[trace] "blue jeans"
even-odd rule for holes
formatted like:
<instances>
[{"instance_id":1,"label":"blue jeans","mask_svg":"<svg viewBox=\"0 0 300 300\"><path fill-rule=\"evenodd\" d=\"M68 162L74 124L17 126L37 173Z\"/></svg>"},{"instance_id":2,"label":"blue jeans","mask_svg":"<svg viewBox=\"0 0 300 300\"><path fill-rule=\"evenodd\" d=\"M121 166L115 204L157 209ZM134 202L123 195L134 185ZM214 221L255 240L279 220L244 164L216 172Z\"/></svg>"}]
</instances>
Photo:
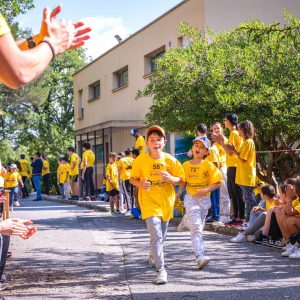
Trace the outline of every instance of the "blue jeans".
<instances>
[{"instance_id":1,"label":"blue jeans","mask_svg":"<svg viewBox=\"0 0 300 300\"><path fill-rule=\"evenodd\" d=\"M10 190L9 199L9 203L10 207L12 207L13 209L14 203L14 202L18 201L18 186L10 188L7 188Z\"/></svg>"},{"instance_id":2,"label":"blue jeans","mask_svg":"<svg viewBox=\"0 0 300 300\"><path fill-rule=\"evenodd\" d=\"M250 213L255 205L257 205L257 202L254 193L254 187L250 186L244 186L240 185L242 192L243 200L245 204L245 208L246 220L248 222L250 218Z\"/></svg>"},{"instance_id":3,"label":"blue jeans","mask_svg":"<svg viewBox=\"0 0 300 300\"><path fill-rule=\"evenodd\" d=\"M41 175L34 175L36 176L32 176L32 177L34 184L37 194L37 199L40 199L38 200L42 199L41 194L41 186L40 182L41 178Z\"/></svg>"},{"instance_id":4,"label":"blue jeans","mask_svg":"<svg viewBox=\"0 0 300 300\"><path fill-rule=\"evenodd\" d=\"M212 219L217 221L219 220L220 204L220 188L218 188L210 193L211 204L212 214Z\"/></svg>"}]
</instances>

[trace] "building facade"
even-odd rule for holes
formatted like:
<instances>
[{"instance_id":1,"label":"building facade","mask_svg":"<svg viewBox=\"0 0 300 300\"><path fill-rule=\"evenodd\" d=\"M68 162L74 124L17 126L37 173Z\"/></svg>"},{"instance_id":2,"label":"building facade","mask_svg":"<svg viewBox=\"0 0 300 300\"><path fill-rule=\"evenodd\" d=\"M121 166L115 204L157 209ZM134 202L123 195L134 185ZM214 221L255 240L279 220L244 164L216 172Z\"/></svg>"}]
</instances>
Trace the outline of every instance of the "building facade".
<instances>
[{"instance_id":1,"label":"building facade","mask_svg":"<svg viewBox=\"0 0 300 300\"><path fill-rule=\"evenodd\" d=\"M85 141L91 142L96 155L96 164L95 168L97 188L101 186L109 151L119 152L128 147L134 146L135 142L134 138L130 136L130 129L139 128L141 134L145 135L145 117L151 104L151 98L143 98L136 100L137 91L144 88L154 70L155 60L160 57L171 47L183 47L189 42L178 35L178 27L183 21L202 30L207 26L215 30L220 31L235 27L243 21L251 19L258 19L268 23L281 20L282 10L286 9L299 17L300 9L300 2L292 0L185 0L108 51L100 56L74 75L74 103L75 141L79 154L81 154L80 144ZM174 135L168 135L170 152L175 154L174 143Z\"/></svg>"}]
</instances>

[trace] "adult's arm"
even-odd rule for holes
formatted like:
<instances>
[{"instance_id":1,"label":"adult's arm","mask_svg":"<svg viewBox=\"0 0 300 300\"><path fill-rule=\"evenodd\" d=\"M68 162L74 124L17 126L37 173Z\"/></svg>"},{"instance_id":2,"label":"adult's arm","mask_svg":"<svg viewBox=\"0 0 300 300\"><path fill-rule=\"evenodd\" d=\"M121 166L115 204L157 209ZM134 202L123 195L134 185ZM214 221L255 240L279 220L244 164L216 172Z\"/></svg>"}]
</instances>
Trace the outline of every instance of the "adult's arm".
<instances>
[{"instance_id":1,"label":"adult's arm","mask_svg":"<svg viewBox=\"0 0 300 300\"><path fill-rule=\"evenodd\" d=\"M0 37L0 62L1 68L0 77L0 81L11 88L17 89L28 83L40 75L46 68L56 54L60 54L69 49L73 49L82 46L85 40L89 38L86 34L91 28L81 28L84 24L80 22L74 25L69 21L62 20L58 23L51 20L51 16L48 8L45 8L43 16L43 22L46 27L45 34L43 40L47 40L47 42L42 42L35 47L35 48L23 51L24 40L18 44L14 40L10 32L7 33Z\"/></svg>"}]
</instances>

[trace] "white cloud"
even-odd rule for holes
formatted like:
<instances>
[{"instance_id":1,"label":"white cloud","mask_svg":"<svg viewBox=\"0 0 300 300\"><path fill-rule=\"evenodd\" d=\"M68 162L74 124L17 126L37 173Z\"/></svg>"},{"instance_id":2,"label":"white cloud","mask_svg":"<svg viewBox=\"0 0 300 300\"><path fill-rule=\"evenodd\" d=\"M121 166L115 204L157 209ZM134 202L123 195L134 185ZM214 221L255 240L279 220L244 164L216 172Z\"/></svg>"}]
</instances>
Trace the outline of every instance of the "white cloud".
<instances>
[{"instance_id":1,"label":"white cloud","mask_svg":"<svg viewBox=\"0 0 300 300\"><path fill-rule=\"evenodd\" d=\"M123 23L122 18L106 17L99 16L97 17L89 17L82 20L86 25L92 28L92 32L90 34L91 38L86 42L85 46L87 49L87 55L92 56L93 59L97 58L100 55L114 46L118 44L118 43L114 37L117 33L123 40L129 36L129 31Z\"/></svg>"}]
</instances>

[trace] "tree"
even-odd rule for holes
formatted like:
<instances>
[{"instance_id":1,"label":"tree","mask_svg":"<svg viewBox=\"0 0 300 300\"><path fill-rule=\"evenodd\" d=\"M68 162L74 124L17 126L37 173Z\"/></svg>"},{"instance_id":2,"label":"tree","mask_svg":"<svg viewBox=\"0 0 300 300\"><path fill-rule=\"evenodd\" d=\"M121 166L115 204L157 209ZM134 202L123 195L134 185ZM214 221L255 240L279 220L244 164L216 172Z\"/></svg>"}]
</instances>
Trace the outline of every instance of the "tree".
<instances>
[{"instance_id":1,"label":"tree","mask_svg":"<svg viewBox=\"0 0 300 300\"><path fill-rule=\"evenodd\" d=\"M279 171L281 178L286 178L293 175L300 169L300 162L299 155L291 150L300 145L300 82L299 77L300 69L299 38L300 20L286 13L284 14L286 25L282 26L278 23L267 26L257 21L246 22L234 30L217 34L209 30L199 33L198 29L182 24L180 28L180 34L188 38L192 44L188 47L177 49L170 49L163 58L157 61L156 71L143 91L138 91L138 97L145 96L153 96L153 103L146 118L149 124L158 123L171 132L183 132L190 134L199 122L211 123L223 119L225 113L233 111L237 113L241 119L248 119L252 121L256 129L256 142L258 150L273 150L288 149L290 152L272 153L258 156L259 161L267 163L268 181L271 182L271 174L275 166Z\"/></svg>"},{"instance_id":2,"label":"tree","mask_svg":"<svg viewBox=\"0 0 300 300\"><path fill-rule=\"evenodd\" d=\"M0 11L5 17L8 22L11 23L15 17L21 14L23 14L28 10L32 9L34 6L34 1L32 0L12 0L6 1L8 0L4 1L0 1Z\"/></svg>"}]
</instances>

